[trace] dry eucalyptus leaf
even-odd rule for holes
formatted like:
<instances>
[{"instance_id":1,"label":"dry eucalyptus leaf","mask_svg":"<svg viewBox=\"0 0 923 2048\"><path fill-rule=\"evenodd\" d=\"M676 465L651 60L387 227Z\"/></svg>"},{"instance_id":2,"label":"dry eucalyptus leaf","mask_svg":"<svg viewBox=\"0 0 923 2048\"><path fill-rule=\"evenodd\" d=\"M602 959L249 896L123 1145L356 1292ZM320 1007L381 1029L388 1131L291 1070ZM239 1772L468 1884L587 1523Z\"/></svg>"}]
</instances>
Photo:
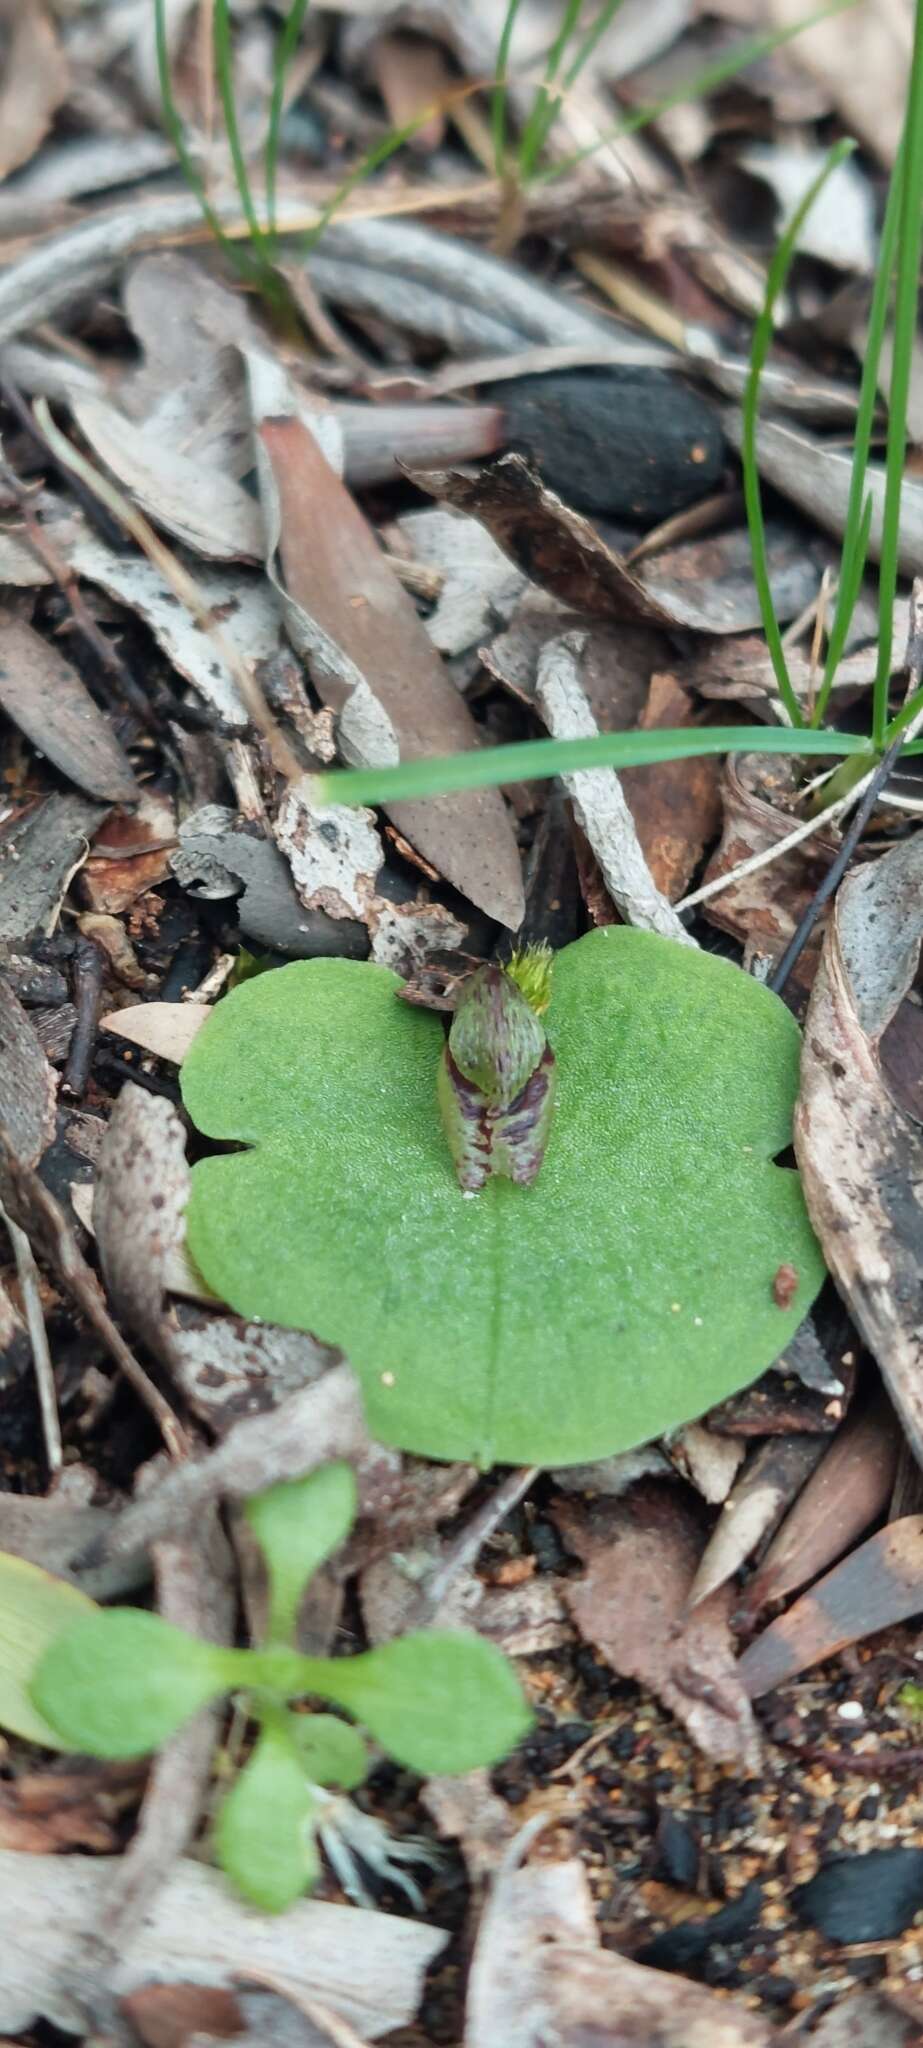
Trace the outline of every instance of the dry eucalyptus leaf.
<instances>
[{"instance_id":1,"label":"dry eucalyptus leaf","mask_svg":"<svg viewBox=\"0 0 923 2048\"><path fill-rule=\"evenodd\" d=\"M464 703L449 680L410 599L384 557L371 528L300 418L265 417L257 433L264 455L261 472L270 559L279 547L288 601L288 622L320 693L338 711L340 747L350 761L364 765L423 754L443 754L477 745L478 732ZM486 789L388 807L397 829L457 888L491 916L515 929L522 918L522 886L515 840L500 792Z\"/></svg>"},{"instance_id":2,"label":"dry eucalyptus leaf","mask_svg":"<svg viewBox=\"0 0 923 2048\"><path fill-rule=\"evenodd\" d=\"M720 1589L690 1615L686 1611L702 1546L700 1524L673 1486L644 1482L621 1500L583 1505L573 1499L558 1502L555 1518L569 1548L575 1551L586 1567L583 1579L565 1585L565 1600L579 1631L618 1673L651 1688L687 1728L697 1746L717 1762L733 1763L751 1773L760 1763L756 1723L736 1673L730 1625L731 1589Z\"/></svg>"},{"instance_id":3,"label":"dry eucalyptus leaf","mask_svg":"<svg viewBox=\"0 0 923 2048\"><path fill-rule=\"evenodd\" d=\"M54 1137L57 1078L46 1057L29 1017L11 990L5 977L0 973L0 1121L5 1124L16 1152L23 1164L32 1166L36 1164Z\"/></svg>"},{"instance_id":4,"label":"dry eucalyptus leaf","mask_svg":"<svg viewBox=\"0 0 923 2048\"><path fill-rule=\"evenodd\" d=\"M888 1391L918 1459L923 1461L923 1335L919 1313L919 1278L923 1256L923 1215L917 1191L923 1186L923 1130L893 1099L881 1066L881 1039L916 976L923 922L923 835L919 833L878 860L856 869L841 885L828 926L805 1025L800 1096L793 1132L808 1206L831 1271L859 1330L877 1359Z\"/></svg>"},{"instance_id":5,"label":"dry eucalyptus leaf","mask_svg":"<svg viewBox=\"0 0 923 2048\"><path fill-rule=\"evenodd\" d=\"M918 1614L923 1610L923 1514L901 1518L875 1534L824 1577L750 1645L737 1665L737 1677L751 1699L757 1698L858 1641Z\"/></svg>"},{"instance_id":6,"label":"dry eucalyptus leaf","mask_svg":"<svg viewBox=\"0 0 923 2048\"><path fill-rule=\"evenodd\" d=\"M189 456L156 433L141 428L106 400L84 394L72 400L72 414L95 455L108 468L155 523L197 553L212 561L260 561L262 553L262 531L259 509L253 499L233 477L194 456Z\"/></svg>"},{"instance_id":7,"label":"dry eucalyptus leaf","mask_svg":"<svg viewBox=\"0 0 923 2048\"><path fill-rule=\"evenodd\" d=\"M0 179L27 162L39 146L68 90L69 68L53 23L41 0L5 0L0 13L0 29L6 24L2 86L0 93Z\"/></svg>"},{"instance_id":8,"label":"dry eucalyptus leaf","mask_svg":"<svg viewBox=\"0 0 923 2048\"><path fill-rule=\"evenodd\" d=\"M179 1114L170 1101L128 1082L118 1096L100 1148L94 1199L94 1224L106 1288L116 1313L139 1335L147 1348L170 1365L173 1339L164 1312L168 1262L183 1241L183 1218L188 1196L190 1174L185 1155L185 1131Z\"/></svg>"},{"instance_id":9,"label":"dry eucalyptus leaf","mask_svg":"<svg viewBox=\"0 0 923 2048\"><path fill-rule=\"evenodd\" d=\"M886 1511L893 1492L901 1444L899 1426L888 1401L881 1394L865 1408L852 1411L825 1451L764 1555L744 1594L748 1614L755 1615L768 1605L781 1600L816 1577L846 1551Z\"/></svg>"},{"instance_id":10,"label":"dry eucalyptus leaf","mask_svg":"<svg viewBox=\"0 0 923 2048\"><path fill-rule=\"evenodd\" d=\"M76 670L63 658L60 651L9 610L0 610L0 707L69 780L92 796L130 803L139 793L130 761Z\"/></svg>"}]
</instances>

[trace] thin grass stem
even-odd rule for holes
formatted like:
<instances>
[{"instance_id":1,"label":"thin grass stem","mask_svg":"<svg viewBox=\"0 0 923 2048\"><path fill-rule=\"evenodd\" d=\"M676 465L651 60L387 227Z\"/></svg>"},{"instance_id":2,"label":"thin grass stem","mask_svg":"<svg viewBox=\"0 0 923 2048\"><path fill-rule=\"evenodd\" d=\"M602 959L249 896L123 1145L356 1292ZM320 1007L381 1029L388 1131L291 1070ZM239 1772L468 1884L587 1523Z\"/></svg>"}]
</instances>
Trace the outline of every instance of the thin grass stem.
<instances>
[{"instance_id":1,"label":"thin grass stem","mask_svg":"<svg viewBox=\"0 0 923 2048\"><path fill-rule=\"evenodd\" d=\"M889 307L901 211L904 153L902 144L892 172L882 229L877 271L870 310L854 438L854 452L842 554L839 591L826 654L823 679L815 707L813 723L819 724L825 713L838 666L843 653L866 564L872 512L870 497L862 507L878 390L878 373Z\"/></svg>"},{"instance_id":2,"label":"thin grass stem","mask_svg":"<svg viewBox=\"0 0 923 2048\"><path fill-rule=\"evenodd\" d=\"M556 110L556 99L552 99L551 94L565 51L578 22L583 0L566 0L558 32L551 46L546 62L544 77L537 91L521 137L518 156L519 169L523 182L528 182L534 171L536 162Z\"/></svg>"},{"instance_id":3,"label":"thin grass stem","mask_svg":"<svg viewBox=\"0 0 923 2048\"><path fill-rule=\"evenodd\" d=\"M265 188L267 220L270 239L274 250L276 231L276 197L279 144L286 79L298 42L310 0L293 0L276 41L273 66L273 81L265 149Z\"/></svg>"},{"instance_id":4,"label":"thin grass stem","mask_svg":"<svg viewBox=\"0 0 923 2048\"><path fill-rule=\"evenodd\" d=\"M228 0L215 0L213 29L215 65L223 116L235 179L255 254L267 271L271 271L271 250L255 206L238 124L234 85L231 29Z\"/></svg>"},{"instance_id":5,"label":"thin grass stem","mask_svg":"<svg viewBox=\"0 0 923 2048\"><path fill-rule=\"evenodd\" d=\"M208 195L206 188L187 146L183 121L174 99L167 37L165 0L155 0L155 43L163 122L187 185L197 200L208 228L238 274L246 275L247 267L244 254L227 235Z\"/></svg>"},{"instance_id":6,"label":"thin grass stem","mask_svg":"<svg viewBox=\"0 0 923 2048\"><path fill-rule=\"evenodd\" d=\"M785 285L803 224L826 181L856 146L846 138L830 151L822 168L803 197L777 247L768 271L763 307L755 326L751 345L750 366L743 402L742 464L744 493L754 574L764 630L780 696L793 727L804 725L803 714L791 681L771 589L756 444L761 377L773 338L775 305Z\"/></svg>"},{"instance_id":7,"label":"thin grass stem","mask_svg":"<svg viewBox=\"0 0 923 2048\"><path fill-rule=\"evenodd\" d=\"M727 57L705 67L660 100L637 109L622 120L617 127L552 165L535 173L532 182L549 182L575 168L602 149L618 143L659 119L675 107L704 96L738 75L750 65L765 58L810 27L855 5L857 0L828 0L828 4L787 27L744 40Z\"/></svg>"},{"instance_id":8,"label":"thin grass stem","mask_svg":"<svg viewBox=\"0 0 923 2048\"><path fill-rule=\"evenodd\" d=\"M491 126L495 174L501 180L506 176L507 126L506 120L509 58L512 37L521 0L508 0L498 47L493 88L491 95Z\"/></svg>"},{"instance_id":9,"label":"thin grass stem","mask_svg":"<svg viewBox=\"0 0 923 2048\"><path fill-rule=\"evenodd\" d=\"M923 247L923 0L917 0L913 47L904 131L892 363L890 380L884 511L879 569L879 631L877 668L873 690L873 745L880 751L887 743L887 718L893 638L893 615L899 568L901 500L907 439L907 417L913 349L916 337L920 260Z\"/></svg>"}]
</instances>

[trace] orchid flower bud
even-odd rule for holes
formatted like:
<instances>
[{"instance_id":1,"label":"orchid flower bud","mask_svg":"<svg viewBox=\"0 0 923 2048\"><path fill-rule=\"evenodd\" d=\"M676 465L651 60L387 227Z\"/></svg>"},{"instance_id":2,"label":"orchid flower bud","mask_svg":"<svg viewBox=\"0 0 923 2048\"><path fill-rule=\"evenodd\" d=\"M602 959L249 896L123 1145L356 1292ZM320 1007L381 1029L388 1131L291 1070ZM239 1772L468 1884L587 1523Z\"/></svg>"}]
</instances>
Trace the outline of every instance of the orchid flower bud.
<instances>
[{"instance_id":1,"label":"orchid flower bud","mask_svg":"<svg viewBox=\"0 0 923 2048\"><path fill-rule=\"evenodd\" d=\"M534 1180L542 1164L553 1113L556 1063L539 1016L549 1001L552 958L549 948L532 948L503 966L489 965L477 969L463 989L440 1064L437 1098L460 1186L467 1192L478 1191L492 1175L503 1175L524 1186Z\"/></svg>"}]
</instances>

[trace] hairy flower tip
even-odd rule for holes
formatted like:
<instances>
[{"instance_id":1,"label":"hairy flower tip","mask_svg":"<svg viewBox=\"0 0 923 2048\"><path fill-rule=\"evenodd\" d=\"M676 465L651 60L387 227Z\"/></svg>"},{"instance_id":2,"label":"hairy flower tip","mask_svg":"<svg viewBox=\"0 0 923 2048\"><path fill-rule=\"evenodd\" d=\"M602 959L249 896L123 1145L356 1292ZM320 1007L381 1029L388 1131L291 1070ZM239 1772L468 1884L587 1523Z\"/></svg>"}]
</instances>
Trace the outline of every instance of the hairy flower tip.
<instances>
[{"instance_id":1,"label":"hairy flower tip","mask_svg":"<svg viewBox=\"0 0 923 2048\"><path fill-rule=\"evenodd\" d=\"M544 942L514 952L505 965L505 972L521 991L537 1016L543 1014L550 1003L554 956L550 946Z\"/></svg>"},{"instance_id":2,"label":"hairy flower tip","mask_svg":"<svg viewBox=\"0 0 923 2048\"><path fill-rule=\"evenodd\" d=\"M555 1094L555 1062L541 1020L515 979L500 965L487 965L476 970L464 987L441 1060L437 1080L437 1094L445 1133L463 1192L477 1192L492 1175L506 1177L521 1185L529 1185L540 1171L549 1134Z\"/></svg>"}]
</instances>

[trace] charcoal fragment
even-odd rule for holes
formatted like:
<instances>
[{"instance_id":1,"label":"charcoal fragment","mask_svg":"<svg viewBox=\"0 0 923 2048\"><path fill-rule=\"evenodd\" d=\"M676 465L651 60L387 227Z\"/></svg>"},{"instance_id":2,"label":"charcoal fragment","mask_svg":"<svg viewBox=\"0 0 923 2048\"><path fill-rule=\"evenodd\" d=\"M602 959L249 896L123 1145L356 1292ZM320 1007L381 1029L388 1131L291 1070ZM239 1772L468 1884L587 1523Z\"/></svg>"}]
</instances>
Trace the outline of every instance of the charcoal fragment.
<instances>
[{"instance_id":1,"label":"charcoal fragment","mask_svg":"<svg viewBox=\"0 0 923 2048\"><path fill-rule=\"evenodd\" d=\"M889 1940L903 1933L923 1904L923 1848L895 1848L833 1858L824 1863L812 1880L797 1888L792 1898L798 1917L833 1941L842 1944Z\"/></svg>"},{"instance_id":2,"label":"charcoal fragment","mask_svg":"<svg viewBox=\"0 0 923 2048\"><path fill-rule=\"evenodd\" d=\"M504 407L506 445L525 456L538 468L544 482L576 511L606 515L639 527L648 527L704 497L717 486L724 460L724 438L716 412L707 400L670 373L652 369L611 367L526 376L486 387L486 394Z\"/></svg>"}]
</instances>

